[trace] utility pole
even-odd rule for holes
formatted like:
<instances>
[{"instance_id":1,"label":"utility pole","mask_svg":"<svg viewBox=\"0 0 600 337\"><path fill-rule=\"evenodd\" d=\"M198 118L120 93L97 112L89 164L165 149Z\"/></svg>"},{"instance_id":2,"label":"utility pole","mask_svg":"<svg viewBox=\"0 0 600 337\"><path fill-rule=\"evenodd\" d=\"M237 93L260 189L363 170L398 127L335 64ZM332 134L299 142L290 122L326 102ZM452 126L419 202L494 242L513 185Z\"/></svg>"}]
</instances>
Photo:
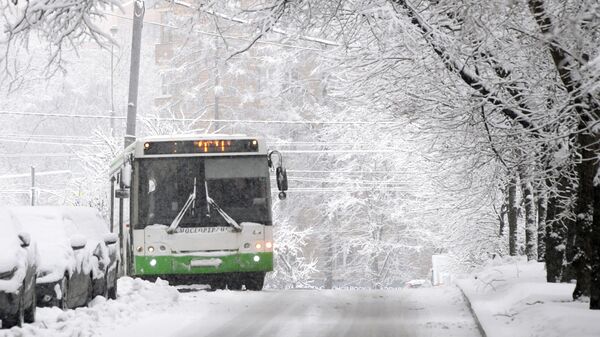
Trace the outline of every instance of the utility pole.
<instances>
[{"instance_id":1,"label":"utility pole","mask_svg":"<svg viewBox=\"0 0 600 337\"><path fill-rule=\"evenodd\" d=\"M219 97L221 94L220 84L219 61L219 41L217 37L215 37L215 57L214 88L214 131L218 131L220 127L219 122L220 117L219 108L220 101Z\"/></svg>"},{"instance_id":2,"label":"utility pole","mask_svg":"<svg viewBox=\"0 0 600 337\"><path fill-rule=\"evenodd\" d=\"M137 104L139 81L140 56L141 46L141 39L143 24L143 20L145 12L145 5L143 0L134 0L132 37L131 58L130 71L129 92L127 112L127 119L126 132L124 142L124 146L126 147L135 141Z\"/></svg>"},{"instance_id":3,"label":"utility pole","mask_svg":"<svg viewBox=\"0 0 600 337\"><path fill-rule=\"evenodd\" d=\"M111 92L110 96L111 106L110 131L111 135L114 136L115 125L115 119L114 96L114 45L115 44L111 43L111 54L110 67L111 71L110 82ZM110 31L111 35L114 39L118 30L117 26L111 26Z\"/></svg>"},{"instance_id":4,"label":"utility pole","mask_svg":"<svg viewBox=\"0 0 600 337\"><path fill-rule=\"evenodd\" d=\"M35 194L36 190L35 185L35 167L31 166L31 206L35 206Z\"/></svg>"}]
</instances>

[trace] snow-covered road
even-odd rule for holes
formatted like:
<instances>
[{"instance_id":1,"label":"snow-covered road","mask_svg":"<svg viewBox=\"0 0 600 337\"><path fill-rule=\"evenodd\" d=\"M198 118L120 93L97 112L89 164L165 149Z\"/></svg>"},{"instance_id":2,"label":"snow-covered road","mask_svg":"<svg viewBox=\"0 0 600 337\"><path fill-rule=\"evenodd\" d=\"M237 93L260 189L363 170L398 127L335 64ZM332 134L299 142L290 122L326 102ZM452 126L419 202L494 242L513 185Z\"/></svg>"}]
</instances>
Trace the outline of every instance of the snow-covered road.
<instances>
[{"instance_id":1,"label":"snow-covered road","mask_svg":"<svg viewBox=\"0 0 600 337\"><path fill-rule=\"evenodd\" d=\"M266 336L270 337L321 336L355 336L359 337L412 336L479 336L475 323L459 292L455 287L385 290L266 290L261 292L239 291L195 291L179 292L164 283L153 283L125 278L119 281L119 298L115 301L96 298L90 307L62 312L56 308L40 309L37 321L24 327L0 331L0 337L32 336L125 337L207 337Z\"/></svg>"},{"instance_id":2,"label":"snow-covered road","mask_svg":"<svg viewBox=\"0 0 600 337\"><path fill-rule=\"evenodd\" d=\"M475 324L458 291L454 288L393 290L268 290L261 292L233 292L227 291L182 293L175 307L159 315L151 314L135 323L110 333L105 336L145 336L212 337L283 336L287 337L306 336L354 336L358 337L379 336L479 336Z\"/></svg>"}]
</instances>

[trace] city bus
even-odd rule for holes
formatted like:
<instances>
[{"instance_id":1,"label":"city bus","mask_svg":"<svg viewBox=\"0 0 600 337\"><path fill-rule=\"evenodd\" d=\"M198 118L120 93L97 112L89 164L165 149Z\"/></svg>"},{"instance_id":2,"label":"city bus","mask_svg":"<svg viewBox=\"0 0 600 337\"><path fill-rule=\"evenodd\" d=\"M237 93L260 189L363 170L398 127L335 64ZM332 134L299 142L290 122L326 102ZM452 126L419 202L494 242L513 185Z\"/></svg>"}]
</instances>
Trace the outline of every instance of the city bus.
<instances>
[{"instance_id":1,"label":"city bus","mask_svg":"<svg viewBox=\"0 0 600 337\"><path fill-rule=\"evenodd\" d=\"M110 172L111 196L111 227L118 232L121 244L121 274L152 280L160 277L174 284L208 284L213 289L232 289L262 290L266 273L273 270L273 241L270 172L274 170L281 200L286 198L287 178L280 152L268 151L264 140L242 135L214 135L163 136L140 138L130 145L112 162Z\"/></svg>"}]
</instances>

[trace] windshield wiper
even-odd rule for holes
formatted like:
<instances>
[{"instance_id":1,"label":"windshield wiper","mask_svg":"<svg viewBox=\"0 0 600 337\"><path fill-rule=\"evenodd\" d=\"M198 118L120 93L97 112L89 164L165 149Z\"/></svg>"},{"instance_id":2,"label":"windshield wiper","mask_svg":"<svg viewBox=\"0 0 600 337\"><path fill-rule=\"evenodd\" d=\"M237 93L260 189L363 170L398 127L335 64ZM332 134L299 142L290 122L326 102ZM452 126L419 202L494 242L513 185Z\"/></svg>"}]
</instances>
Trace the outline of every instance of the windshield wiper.
<instances>
[{"instance_id":1,"label":"windshield wiper","mask_svg":"<svg viewBox=\"0 0 600 337\"><path fill-rule=\"evenodd\" d=\"M242 228L238 223L223 210L220 207L209 195L208 190L207 183L205 179L205 189L207 202L207 206L209 213L209 217L210 215L210 206L208 205L212 205L228 224L233 227L237 230L240 231Z\"/></svg>"},{"instance_id":2,"label":"windshield wiper","mask_svg":"<svg viewBox=\"0 0 600 337\"><path fill-rule=\"evenodd\" d=\"M185 214L192 204L195 203L196 195L196 178L194 178L193 191L192 191L183 207L173 221L167 230L167 233L171 234L174 233L179 225Z\"/></svg>"}]
</instances>

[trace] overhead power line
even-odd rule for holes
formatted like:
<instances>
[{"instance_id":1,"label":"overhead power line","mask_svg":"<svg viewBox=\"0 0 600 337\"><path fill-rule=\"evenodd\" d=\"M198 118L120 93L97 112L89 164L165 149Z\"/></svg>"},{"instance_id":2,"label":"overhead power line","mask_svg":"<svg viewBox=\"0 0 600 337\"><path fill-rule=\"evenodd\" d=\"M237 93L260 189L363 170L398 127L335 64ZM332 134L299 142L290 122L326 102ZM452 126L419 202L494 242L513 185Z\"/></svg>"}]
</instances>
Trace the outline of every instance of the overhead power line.
<instances>
[{"instance_id":1,"label":"overhead power line","mask_svg":"<svg viewBox=\"0 0 600 337\"><path fill-rule=\"evenodd\" d=\"M99 147L100 145L81 143L74 143L60 142L42 141L36 140L14 139L5 139L0 137L0 142L22 143L36 144L55 145L75 146L88 147Z\"/></svg>"},{"instance_id":2,"label":"overhead power line","mask_svg":"<svg viewBox=\"0 0 600 337\"><path fill-rule=\"evenodd\" d=\"M289 176L287 180L294 181L305 182L322 183L345 184L352 184L375 185L400 185L405 186L411 182L404 181L383 181L371 180L355 179L349 180L347 179L343 180L327 179L313 178L297 177Z\"/></svg>"},{"instance_id":3,"label":"overhead power line","mask_svg":"<svg viewBox=\"0 0 600 337\"><path fill-rule=\"evenodd\" d=\"M411 193L416 192L413 190L401 189L393 187L389 188L384 187L370 188L362 188L357 188L290 188L285 192L294 193L324 192L326 193L333 192L342 192L346 193L351 192L394 192ZM280 191L276 189L272 189L273 194Z\"/></svg>"},{"instance_id":4,"label":"overhead power line","mask_svg":"<svg viewBox=\"0 0 600 337\"><path fill-rule=\"evenodd\" d=\"M230 21L247 25L252 23L248 21L238 18L233 17L217 12L197 7L189 3L177 0L173 2L178 5L186 7L197 10L200 10L211 15L217 16ZM337 42L315 37L303 35L299 35L298 38L307 41L321 44L329 46L341 46ZM293 35L279 28L274 27L270 27L270 31L283 35L288 36Z\"/></svg>"},{"instance_id":5,"label":"overhead power line","mask_svg":"<svg viewBox=\"0 0 600 337\"><path fill-rule=\"evenodd\" d=\"M297 49L315 51L320 52L324 51L322 49L310 47L300 46L289 44L263 40L259 40L255 43L267 45L272 45L285 48ZM215 37L220 37L228 39L248 42L252 42L254 39L250 38L238 36L224 35L216 33L204 31L198 29L194 29L194 32L204 35ZM144 20L143 23L146 24L178 30L182 28L176 26L152 21ZM107 13L107 15L131 21L133 20L132 18L117 14L111 13Z\"/></svg>"},{"instance_id":6,"label":"overhead power line","mask_svg":"<svg viewBox=\"0 0 600 337\"><path fill-rule=\"evenodd\" d=\"M32 157L75 157L75 154L71 153L4 153L0 153L0 158L11 158Z\"/></svg>"},{"instance_id":7,"label":"overhead power line","mask_svg":"<svg viewBox=\"0 0 600 337\"><path fill-rule=\"evenodd\" d=\"M407 174L407 171L390 171L378 170L372 171L362 170L358 171L336 170L300 170L288 169L287 172L290 173L317 173L322 174L320 173L331 174Z\"/></svg>"},{"instance_id":8,"label":"overhead power line","mask_svg":"<svg viewBox=\"0 0 600 337\"><path fill-rule=\"evenodd\" d=\"M48 171L40 172L36 171L35 174L36 177L41 176L57 175L68 174L72 174L72 170L56 170L54 171ZM31 173L25 173L21 174L0 175L0 179L5 179L24 178L29 178L31 177Z\"/></svg>"},{"instance_id":9,"label":"overhead power line","mask_svg":"<svg viewBox=\"0 0 600 337\"><path fill-rule=\"evenodd\" d=\"M327 121L305 120L252 120L230 119L210 119L188 118L160 117L140 116L141 119L149 120L166 121L195 122L201 122L236 123L259 124L289 124L308 125L312 124L333 125L401 125L401 122L395 121ZM126 116L94 115L72 114L50 113L46 113L19 111L0 110L0 115L42 116L45 117L70 118L106 119L126 119Z\"/></svg>"},{"instance_id":10,"label":"overhead power line","mask_svg":"<svg viewBox=\"0 0 600 337\"><path fill-rule=\"evenodd\" d=\"M79 141L83 140L88 141L92 141L95 137L87 136L65 135L59 135L37 134L18 134L4 133L0 136L11 139L13 138L26 139L42 139L49 140L47 139L54 140L75 140Z\"/></svg>"},{"instance_id":11,"label":"overhead power line","mask_svg":"<svg viewBox=\"0 0 600 337\"><path fill-rule=\"evenodd\" d=\"M0 194L30 194L31 192L31 190L0 190Z\"/></svg>"},{"instance_id":12,"label":"overhead power line","mask_svg":"<svg viewBox=\"0 0 600 337\"><path fill-rule=\"evenodd\" d=\"M373 153L392 153L397 152L391 149L383 150L376 150L366 149L364 150L279 150L280 153L285 154L308 154L331 153L368 153L366 154Z\"/></svg>"}]
</instances>

